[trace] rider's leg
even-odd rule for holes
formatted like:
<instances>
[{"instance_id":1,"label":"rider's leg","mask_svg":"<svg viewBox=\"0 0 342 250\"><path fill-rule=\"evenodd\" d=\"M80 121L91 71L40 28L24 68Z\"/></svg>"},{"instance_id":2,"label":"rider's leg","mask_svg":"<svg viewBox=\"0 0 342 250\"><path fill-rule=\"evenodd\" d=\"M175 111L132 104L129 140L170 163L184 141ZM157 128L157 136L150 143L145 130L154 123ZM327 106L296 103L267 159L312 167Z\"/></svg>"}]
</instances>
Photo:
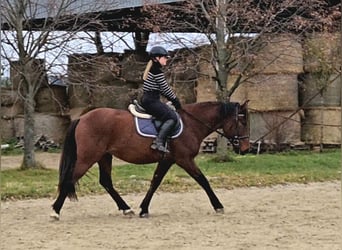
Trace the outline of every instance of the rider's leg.
<instances>
[{"instance_id":1,"label":"rider's leg","mask_svg":"<svg viewBox=\"0 0 342 250\"><path fill-rule=\"evenodd\" d=\"M167 137L175 126L176 125L176 121L172 119L169 119L165 121L160 128L160 129L156 138L153 142L151 146L152 149L156 149L162 152L167 153L169 152L165 144L166 142Z\"/></svg>"},{"instance_id":2,"label":"rider's leg","mask_svg":"<svg viewBox=\"0 0 342 250\"><path fill-rule=\"evenodd\" d=\"M178 118L176 112L169 108L165 103L161 102L159 98L159 93L157 96L153 96L153 93L144 93L142 100L142 104L146 111L154 116L158 120L163 122L158 133L157 137L151 146L152 149L156 149L163 152L169 152L165 146L165 144L167 137L175 126L177 122Z\"/></svg>"}]
</instances>

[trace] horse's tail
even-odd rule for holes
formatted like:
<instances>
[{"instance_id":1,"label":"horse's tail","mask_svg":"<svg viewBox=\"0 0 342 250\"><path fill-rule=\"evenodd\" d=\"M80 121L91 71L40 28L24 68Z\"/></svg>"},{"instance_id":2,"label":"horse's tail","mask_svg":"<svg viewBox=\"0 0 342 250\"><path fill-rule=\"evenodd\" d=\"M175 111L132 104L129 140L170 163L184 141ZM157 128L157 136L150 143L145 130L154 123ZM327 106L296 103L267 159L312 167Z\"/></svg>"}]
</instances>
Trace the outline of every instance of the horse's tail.
<instances>
[{"instance_id":1,"label":"horse's tail","mask_svg":"<svg viewBox=\"0 0 342 250\"><path fill-rule=\"evenodd\" d=\"M59 183L58 188L59 192L65 192L70 199L78 200L75 189L75 183L73 183L72 178L77 158L77 146L75 138L75 131L78 124L80 120L79 119L72 121L67 131L65 139L59 167Z\"/></svg>"}]
</instances>

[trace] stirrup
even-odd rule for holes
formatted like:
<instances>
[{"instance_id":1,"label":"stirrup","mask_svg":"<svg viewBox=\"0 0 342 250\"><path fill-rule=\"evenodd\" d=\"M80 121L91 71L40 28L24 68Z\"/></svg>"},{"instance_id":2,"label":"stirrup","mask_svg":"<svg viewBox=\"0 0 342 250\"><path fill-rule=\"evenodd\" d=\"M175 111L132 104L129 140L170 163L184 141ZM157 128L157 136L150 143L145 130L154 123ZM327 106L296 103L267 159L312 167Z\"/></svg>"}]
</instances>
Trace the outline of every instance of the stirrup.
<instances>
[{"instance_id":1,"label":"stirrup","mask_svg":"<svg viewBox=\"0 0 342 250\"><path fill-rule=\"evenodd\" d=\"M162 144L158 143L154 141L153 142L150 147L155 150L161 151L161 152L165 153L169 153L170 151Z\"/></svg>"}]
</instances>

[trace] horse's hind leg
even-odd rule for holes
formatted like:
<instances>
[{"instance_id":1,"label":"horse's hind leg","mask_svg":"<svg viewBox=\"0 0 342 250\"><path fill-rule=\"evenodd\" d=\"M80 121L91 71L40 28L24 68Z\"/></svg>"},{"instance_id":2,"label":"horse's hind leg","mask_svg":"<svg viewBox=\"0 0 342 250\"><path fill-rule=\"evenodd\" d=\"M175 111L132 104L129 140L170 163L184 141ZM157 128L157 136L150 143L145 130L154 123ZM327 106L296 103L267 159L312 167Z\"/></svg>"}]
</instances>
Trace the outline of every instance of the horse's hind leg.
<instances>
[{"instance_id":1,"label":"horse's hind leg","mask_svg":"<svg viewBox=\"0 0 342 250\"><path fill-rule=\"evenodd\" d=\"M60 211L64 203L67 196L67 192L63 189L61 189L56 200L52 206L53 208L53 213L51 213L50 217L56 220L59 220L60 215Z\"/></svg>"},{"instance_id":2,"label":"horse's hind leg","mask_svg":"<svg viewBox=\"0 0 342 250\"><path fill-rule=\"evenodd\" d=\"M112 156L109 154L105 154L99 162L98 161L100 172L100 177L99 181L100 183L110 195L112 198L116 203L119 209L119 210L123 210L124 215L134 214L134 213L118 193L114 188L113 185L111 176L112 164Z\"/></svg>"},{"instance_id":3,"label":"horse's hind leg","mask_svg":"<svg viewBox=\"0 0 342 250\"><path fill-rule=\"evenodd\" d=\"M52 206L53 208L53 213L49 216L57 220L59 220L60 215L60 211L67 197L68 197L73 201L77 201L77 196L75 190L75 185L80 178L84 175L89 168L89 164L84 164L76 163L75 168L70 179L68 178L63 182L61 183L58 197Z\"/></svg>"},{"instance_id":4,"label":"horse's hind leg","mask_svg":"<svg viewBox=\"0 0 342 250\"><path fill-rule=\"evenodd\" d=\"M140 215L141 218L147 218L149 213L148 208L150 203L153 195L159 186L162 180L174 162L164 160L160 162L159 162L155 171L153 177L151 181L150 187L142 202L140 206L141 210Z\"/></svg>"}]
</instances>

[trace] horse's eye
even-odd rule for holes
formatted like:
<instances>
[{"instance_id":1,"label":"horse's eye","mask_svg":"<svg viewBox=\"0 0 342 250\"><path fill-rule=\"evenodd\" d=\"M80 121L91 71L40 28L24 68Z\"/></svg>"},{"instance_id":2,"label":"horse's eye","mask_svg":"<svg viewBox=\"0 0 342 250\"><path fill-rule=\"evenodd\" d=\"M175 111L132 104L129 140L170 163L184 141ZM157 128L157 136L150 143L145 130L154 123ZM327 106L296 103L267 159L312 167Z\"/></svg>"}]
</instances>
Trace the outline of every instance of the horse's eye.
<instances>
[{"instance_id":1,"label":"horse's eye","mask_svg":"<svg viewBox=\"0 0 342 250\"><path fill-rule=\"evenodd\" d=\"M238 114L239 121L244 125L247 125L247 121L246 116L245 114Z\"/></svg>"}]
</instances>

